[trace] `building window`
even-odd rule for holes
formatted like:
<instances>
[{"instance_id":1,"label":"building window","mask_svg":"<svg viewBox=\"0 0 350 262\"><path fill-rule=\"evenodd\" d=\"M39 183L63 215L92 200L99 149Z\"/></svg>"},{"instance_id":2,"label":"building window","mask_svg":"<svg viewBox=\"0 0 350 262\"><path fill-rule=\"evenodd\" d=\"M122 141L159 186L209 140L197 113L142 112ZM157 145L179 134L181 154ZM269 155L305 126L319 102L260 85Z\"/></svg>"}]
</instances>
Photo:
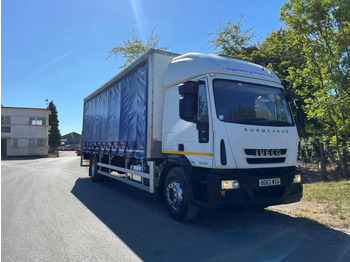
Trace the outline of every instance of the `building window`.
<instances>
[{"instance_id":1,"label":"building window","mask_svg":"<svg viewBox=\"0 0 350 262\"><path fill-rule=\"evenodd\" d=\"M13 142L13 147L18 147L18 139L14 139Z\"/></svg>"},{"instance_id":2,"label":"building window","mask_svg":"<svg viewBox=\"0 0 350 262\"><path fill-rule=\"evenodd\" d=\"M1 133L10 133L11 131L11 127L6 127L2 126L1 129Z\"/></svg>"},{"instance_id":3,"label":"building window","mask_svg":"<svg viewBox=\"0 0 350 262\"><path fill-rule=\"evenodd\" d=\"M30 117L29 120L29 124L32 125L46 125L46 118L38 117Z\"/></svg>"},{"instance_id":4,"label":"building window","mask_svg":"<svg viewBox=\"0 0 350 262\"><path fill-rule=\"evenodd\" d=\"M11 124L11 120L10 116L1 116L1 124Z\"/></svg>"},{"instance_id":5,"label":"building window","mask_svg":"<svg viewBox=\"0 0 350 262\"><path fill-rule=\"evenodd\" d=\"M28 147L35 147L35 139L29 139L28 143Z\"/></svg>"},{"instance_id":6,"label":"building window","mask_svg":"<svg viewBox=\"0 0 350 262\"><path fill-rule=\"evenodd\" d=\"M45 139L38 139L37 142L36 146L46 146L47 144L47 140Z\"/></svg>"}]
</instances>

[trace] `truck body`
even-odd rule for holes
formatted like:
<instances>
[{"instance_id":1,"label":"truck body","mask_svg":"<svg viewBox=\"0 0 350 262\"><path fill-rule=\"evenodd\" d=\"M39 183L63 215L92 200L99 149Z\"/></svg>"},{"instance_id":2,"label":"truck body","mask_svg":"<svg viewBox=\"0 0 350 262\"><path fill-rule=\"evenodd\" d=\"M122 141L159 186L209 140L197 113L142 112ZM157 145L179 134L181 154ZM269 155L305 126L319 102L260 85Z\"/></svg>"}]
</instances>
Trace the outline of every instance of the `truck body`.
<instances>
[{"instance_id":1,"label":"truck body","mask_svg":"<svg viewBox=\"0 0 350 262\"><path fill-rule=\"evenodd\" d=\"M171 216L176 220L185 221L195 217L200 206L239 206L254 205L265 206L298 202L302 196L301 175L297 172L299 141L297 130L285 92L277 76L267 68L242 60L222 56L193 53L182 55L152 49L85 99L82 138L82 160L90 160L89 174L94 182L100 182L104 176L110 177L152 193L158 192L164 199Z\"/></svg>"}]
</instances>

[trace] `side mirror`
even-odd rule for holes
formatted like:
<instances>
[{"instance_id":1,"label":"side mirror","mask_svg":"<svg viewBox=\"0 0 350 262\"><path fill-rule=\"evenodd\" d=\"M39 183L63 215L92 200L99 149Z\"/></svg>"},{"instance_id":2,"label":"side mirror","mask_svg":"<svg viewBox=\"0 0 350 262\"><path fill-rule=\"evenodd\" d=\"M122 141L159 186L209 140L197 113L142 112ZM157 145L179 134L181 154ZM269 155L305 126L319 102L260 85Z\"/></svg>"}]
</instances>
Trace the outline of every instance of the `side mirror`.
<instances>
[{"instance_id":1,"label":"side mirror","mask_svg":"<svg viewBox=\"0 0 350 262\"><path fill-rule=\"evenodd\" d=\"M188 81L179 85L178 90L181 97L179 101L179 112L180 118L186 121L196 123L197 119L197 111L198 89L198 83L193 81Z\"/></svg>"},{"instance_id":2,"label":"side mirror","mask_svg":"<svg viewBox=\"0 0 350 262\"><path fill-rule=\"evenodd\" d=\"M180 95L182 96L195 95L197 96L198 94L198 88L199 86L197 82L192 81L188 81L179 85L178 90Z\"/></svg>"},{"instance_id":3,"label":"side mirror","mask_svg":"<svg viewBox=\"0 0 350 262\"><path fill-rule=\"evenodd\" d=\"M293 101L295 103L297 101L301 101L301 96L291 92L288 92L286 95L287 100L289 101Z\"/></svg>"},{"instance_id":4,"label":"side mirror","mask_svg":"<svg viewBox=\"0 0 350 262\"><path fill-rule=\"evenodd\" d=\"M186 121L191 122L195 122L197 114L196 109L194 106L195 102L195 100L194 96L190 95L191 96L185 96L180 98L179 103L179 112L180 118Z\"/></svg>"},{"instance_id":5,"label":"side mirror","mask_svg":"<svg viewBox=\"0 0 350 262\"><path fill-rule=\"evenodd\" d=\"M302 100L301 96L294 93L288 93L287 96L288 101L292 102L294 105L296 109L296 114L297 124L302 128L306 127L305 126L305 114L302 108Z\"/></svg>"},{"instance_id":6,"label":"side mirror","mask_svg":"<svg viewBox=\"0 0 350 262\"><path fill-rule=\"evenodd\" d=\"M303 109L302 108L302 103L299 99L299 101L295 101L295 102L297 109L296 113L297 121L300 127L303 128L305 127L305 114Z\"/></svg>"}]
</instances>

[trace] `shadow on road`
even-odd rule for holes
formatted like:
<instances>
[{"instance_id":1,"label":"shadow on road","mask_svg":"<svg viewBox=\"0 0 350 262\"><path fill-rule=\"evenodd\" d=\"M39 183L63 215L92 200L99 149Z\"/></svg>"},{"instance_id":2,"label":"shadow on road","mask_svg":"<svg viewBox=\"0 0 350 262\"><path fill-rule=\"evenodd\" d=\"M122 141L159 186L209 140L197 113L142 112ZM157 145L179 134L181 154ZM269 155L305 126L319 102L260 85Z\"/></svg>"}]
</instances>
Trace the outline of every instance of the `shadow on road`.
<instances>
[{"instance_id":1,"label":"shadow on road","mask_svg":"<svg viewBox=\"0 0 350 262\"><path fill-rule=\"evenodd\" d=\"M171 219L161 201L155 196L116 181L109 181L101 183L92 183L89 178L79 178L71 192L78 199L108 227L144 261L306 261L348 261L350 254L350 239L349 235L326 227L314 221L302 218L295 218L268 210L236 212L218 211L203 209L196 220L186 224L179 223Z\"/></svg>"}]
</instances>

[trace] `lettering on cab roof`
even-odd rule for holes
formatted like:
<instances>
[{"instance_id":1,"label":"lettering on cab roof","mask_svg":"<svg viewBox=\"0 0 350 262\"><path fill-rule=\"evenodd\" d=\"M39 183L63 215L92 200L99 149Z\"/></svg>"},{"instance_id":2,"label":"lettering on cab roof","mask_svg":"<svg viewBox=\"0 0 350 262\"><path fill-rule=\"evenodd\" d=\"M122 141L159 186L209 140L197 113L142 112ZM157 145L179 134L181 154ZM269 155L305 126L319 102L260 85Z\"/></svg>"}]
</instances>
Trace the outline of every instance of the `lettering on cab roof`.
<instances>
[{"instance_id":1,"label":"lettering on cab roof","mask_svg":"<svg viewBox=\"0 0 350 262\"><path fill-rule=\"evenodd\" d=\"M226 67L227 72L228 71L241 73L253 75L263 76L273 78L277 78L277 76L269 71L263 71L264 69L263 70L262 68L262 72L260 72L249 70L238 68L236 68Z\"/></svg>"}]
</instances>

